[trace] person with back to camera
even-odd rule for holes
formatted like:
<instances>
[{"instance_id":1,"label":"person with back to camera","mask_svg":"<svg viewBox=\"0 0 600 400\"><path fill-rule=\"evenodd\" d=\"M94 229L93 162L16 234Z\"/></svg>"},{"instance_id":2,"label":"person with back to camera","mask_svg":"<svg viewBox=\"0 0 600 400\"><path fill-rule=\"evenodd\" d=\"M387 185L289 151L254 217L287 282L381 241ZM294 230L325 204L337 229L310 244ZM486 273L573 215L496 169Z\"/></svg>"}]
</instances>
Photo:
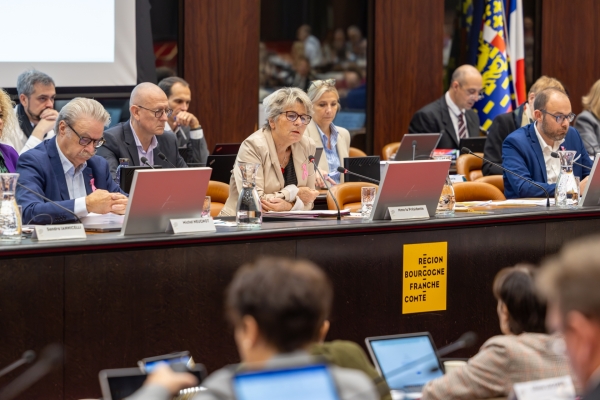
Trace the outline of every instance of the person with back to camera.
<instances>
[{"instance_id":1,"label":"person with back to camera","mask_svg":"<svg viewBox=\"0 0 600 400\"><path fill-rule=\"evenodd\" d=\"M334 125L333 121L339 109L339 95L335 86L335 79L313 81L310 86L308 91L308 95L313 104L314 110L313 120L309 124L306 129L305 134L315 141L319 146L323 146L323 153L319 162L318 167L329 184L333 185L344 182L344 178L337 170L338 167L342 166L344 158L349 157L350 137L348 130ZM317 174L316 179L316 183L318 187L326 187L323 181Z\"/></svg>"},{"instance_id":2,"label":"person with back to camera","mask_svg":"<svg viewBox=\"0 0 600 400\"><path fill-rule=\"evenodd\" d=\"M535 269L528 265L519 265L499 271L494 280L493 292L497 302L497 311L502 335L493 337L485 342L478 353L470 359L466 365L452 370L445 375L431 381L423 388L422 400L438 399L479 399L508 396L515 383L531 381L568 375L572 375L565 355L557 353L555 349L558 337L547 334L545 325L546 305L538 296L535 287Z\"/></svg>"},{"instance_id":3,"label":"person with back to camera","mask_svg":"<svg viewBox=\"0 0 600 400\"><path fill-rule=\"evenodd\" d=\"M229 196L220 214L222 216L235 216L239 192L242 187L241 172L237 166L238 162L261 164L256 175L256 187L264 211L312 210L315 199L319 193L315 188L315 171L308 157L314 155L316 147L313 140L304 135L305 128L311 122L313 111L312 104L306 93L297 88L282 88L267 96L263 101L267 122L263 128L255 132L242 142L231 176Z\"/></svg>"},{"instance_id":4,"label":"person with back to camera","mask_svg":"<svg viewBox=\"0 0 600 400\"><path fill-rule=\"evenodd\" d=\"M226 309L227 315L234 328L234 337L242 363L217 370L201 384L207 389L197 393L193 399L235 399L232 380L237 372L243 370L258 370L321 364L322 360L312 357L309 353L311 346L318 340L331 307L333 295L331 284L324 272L310 262L290 260L281 258L264 258L252 264L245 265L238 270L227 290L226 297ZM142 388L129 399L134 400L167 400L180 389L194 385L195 379L191 374L174 372L168 367L163 365L150 375ZM327 365L342 400L373 400L379 398L373 382L362 371Z\"/></svg>"}]
</instances>

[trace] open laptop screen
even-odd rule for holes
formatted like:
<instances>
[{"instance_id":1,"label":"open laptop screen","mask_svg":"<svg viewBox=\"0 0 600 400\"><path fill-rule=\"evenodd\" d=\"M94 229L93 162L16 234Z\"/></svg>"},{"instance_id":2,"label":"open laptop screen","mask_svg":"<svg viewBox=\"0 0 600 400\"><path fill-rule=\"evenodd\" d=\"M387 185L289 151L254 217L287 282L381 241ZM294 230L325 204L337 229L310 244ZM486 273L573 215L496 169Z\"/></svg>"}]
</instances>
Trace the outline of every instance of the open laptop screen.
<instances>
[{"instance_id":1,"label":"open laptop screen","mask_svg":"<svg viewBox=\"0 0 600 400\"><path fill-rule=\"evenodd\" d=\"M332 377L326 365L312 365L296 368L238 373L234 378L234 389L238 400L254 400L275 399L298 400L312 399L317 400L335 400L339 399Z\"/></svg>"},{"instance_id":2,"label":"open laptop screen","mask_svg":"<svg viewBox=\"0 0 600 400\"><path fill-rule=\"evenodd\" d=\"M443 375L443 371L432 343L428 334L423 335L391 337L370 340L370 346L379 369L391 389L396 390L410 390L424 385L431 380ZM406 365L405 369L399 369Z\"/></svg>"}]
</instances>

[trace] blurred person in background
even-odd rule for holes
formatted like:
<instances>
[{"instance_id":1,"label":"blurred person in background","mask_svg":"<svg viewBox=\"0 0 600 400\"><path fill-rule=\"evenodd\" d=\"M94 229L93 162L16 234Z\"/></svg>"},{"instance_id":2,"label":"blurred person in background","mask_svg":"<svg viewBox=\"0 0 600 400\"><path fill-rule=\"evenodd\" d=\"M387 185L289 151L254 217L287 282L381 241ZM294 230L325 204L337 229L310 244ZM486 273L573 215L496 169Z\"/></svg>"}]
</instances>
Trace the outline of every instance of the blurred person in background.
<instances>
[{"instance_id":1,"label":"blurred person in background","mask_svg":"<svg viewBox=\"0 0 600 400\"><path fill-rule=\"evenodd\" d=\"M600 79L594 83L587 95L582 98L583 111L576 118L574 126L578 130L583 141L588 154L594 157L600 150Z\"/></svg>"}]
</instances>

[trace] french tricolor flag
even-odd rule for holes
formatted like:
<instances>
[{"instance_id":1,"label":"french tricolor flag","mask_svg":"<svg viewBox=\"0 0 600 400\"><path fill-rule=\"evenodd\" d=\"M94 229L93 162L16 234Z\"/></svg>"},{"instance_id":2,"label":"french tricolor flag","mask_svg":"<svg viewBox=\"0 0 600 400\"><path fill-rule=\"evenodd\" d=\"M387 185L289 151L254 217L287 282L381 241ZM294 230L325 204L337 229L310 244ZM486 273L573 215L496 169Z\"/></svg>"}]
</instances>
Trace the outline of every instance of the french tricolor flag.
<instances>
[{"instance_id":1,"label":"french tricolor flag","mask_svg":"<svg viewBox=\"0 0 600 400\"><path fill-rule=\"evenodd\" d=\"M526 96L524 39L524 26L522 0L505 0L506 10L509 10L508 27L508 54L510 61L510 69L513 79L514 90L516 103L517 107L527 100Z\"/></svg>"}]
</instances>

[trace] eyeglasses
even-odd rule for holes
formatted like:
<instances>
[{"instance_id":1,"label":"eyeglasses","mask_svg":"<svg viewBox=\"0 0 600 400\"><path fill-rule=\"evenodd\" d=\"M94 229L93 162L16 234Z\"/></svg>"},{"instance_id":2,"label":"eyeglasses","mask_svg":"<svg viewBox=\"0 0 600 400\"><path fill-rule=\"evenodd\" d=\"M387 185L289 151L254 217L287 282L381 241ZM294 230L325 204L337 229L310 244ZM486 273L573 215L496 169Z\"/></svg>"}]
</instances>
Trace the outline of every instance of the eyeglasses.
<instances>
[{"instance_id":1,"label":"eyeglasses","mask_svg":"<svg viewBox=\"0 0 600 400\"><path fill-rule=\"evenodd\" d=\"M560 124L566 119L569 123L573 121L577 114L571 113L566 116L561 114L558 115L552 114L548 112L544 109L541 110L542 113L550 115L555 118L557 123Z\"/></svg>"},{"instance_id":2,"label":"eyeglasses","mask_svg":"<svg viewBox=\"0 0 600 400\"><path fill-rule=\"evenodd\" d=\"M325 80L320 80L312 81L309 87L309 91L314 84L315 87L319 87L325 85L333 87L335 87L336 81L335 79L329 79Z\"/></svg>"},{"instance_id":3,"label":"eyeglasses","mask_svg":"<svg viewBox=\"0 0 600 400\"><path fill-rule=\"evenodd\" d=\"M308 125L312 119L313 118L309 115L305 114L298 114L297 112L291 111L285 111L278 114L285 114L287 119L292 122L295 122L299 117L301 122L301 123L305 125Z\"/></svg>"},{"instance_id":4,"label":"eyeglasses","mask_svg":"<svg viewBox=\"0 0 600 400\"><path fill-rule=\"evenodd\" d=\"M144 107L140 105L136 105L136 106L154 113L155 117L157 118L161 118L163 114L167 113L166 114L168 118L169 117L172 115L173 111L172 109L164 109L154 110Z\"/></svg>"},{"instance_id":5,"label":"eyeglasses","mask_svg":"<svg viewBox=\"0 0 600 400\"><path fill-rule=\"evenodd\" d=\"M461 86L463 85L459 83L459 86L464 89L467 93L469 97L474 97L478 100L479 100L483 99L484 95L484 91L482 90L478 91L475 89L465 89Z\"/></svg>"},{"instance_id":6,"label":"eyeglasses","mask_svg":"<svg viewBox=\"0 0 600 400\"><path fill-rule=\"evenodd\" d=\"M85 147L92 143L95 148L99 148L100 147L105 143L105 139L102 137L101 139L95 140L88 137L83 137L76 131L65 121L66 125L78 136L80 145Z\"/></svg>"}]
</instances>

